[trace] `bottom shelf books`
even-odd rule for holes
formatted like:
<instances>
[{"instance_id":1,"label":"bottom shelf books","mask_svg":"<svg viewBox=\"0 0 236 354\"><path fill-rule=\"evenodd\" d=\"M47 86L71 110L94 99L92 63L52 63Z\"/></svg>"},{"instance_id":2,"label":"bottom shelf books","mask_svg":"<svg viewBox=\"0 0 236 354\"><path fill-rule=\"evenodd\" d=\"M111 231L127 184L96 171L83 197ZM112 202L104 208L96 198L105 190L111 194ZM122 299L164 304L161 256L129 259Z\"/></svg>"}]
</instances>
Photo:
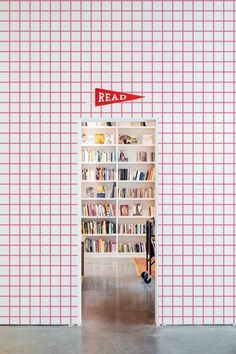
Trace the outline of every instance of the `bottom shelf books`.
<instances>
[{"instance_id":1,"label":"bottom shelf books","mask_svg":"<svg viewBox=\"0 0 236 354\"><path fill-rule=\"evenodd\" d=\"M115 241L110 239L98 239L86 238L85 243L85 252L88 253L116 253L117 251L117 245ZM124 243L119 242L118 247L118 252L121 253L144 253L146 250L146 246L145 242L129 243Z\"/></svg>"},{"instance_id":2,"label":"bottom shelf books","mask_svg":"<svg viewBox=\"0 0 236 354\"><path fill-rule=\"evenodd\" d=\"M142 253L146 251L146 246L145 242L140 242L136 243L119 243L118 249L119 253Z\"/></svg>"},{"instance_id":3,"label":"bottom shelf books","mask_svg":"<svg viewBox=\"0 0 236 354\"><path fill-rule=\"evenodd\" d=\"M107 240L100 239L96 240L88 238L85 241L85 249L86 253L115 253L116 251L116 244L114 241L106 239Z\"/></svg>"}]
</instances>

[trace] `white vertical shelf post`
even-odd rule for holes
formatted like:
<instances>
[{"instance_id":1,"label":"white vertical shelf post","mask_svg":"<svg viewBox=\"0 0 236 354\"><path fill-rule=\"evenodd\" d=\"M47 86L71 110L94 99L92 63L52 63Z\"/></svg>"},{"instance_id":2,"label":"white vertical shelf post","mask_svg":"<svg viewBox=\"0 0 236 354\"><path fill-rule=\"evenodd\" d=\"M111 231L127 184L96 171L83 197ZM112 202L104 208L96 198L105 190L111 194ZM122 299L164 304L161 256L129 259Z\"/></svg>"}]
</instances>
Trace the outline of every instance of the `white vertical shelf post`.
<instances>
[{"instance_id":1,"label":"white vertical shelf post","mask_svg":"<svg viewBox=\"0 0 236 354\"><path fill-rule=\"evenodd\" d=\"M82 260L81 243L82 239L81 224L81 213L82 205L81 207L82 189L81 187L82 183L81 162L82 157L81 150L81 122L79 122L78 125L78 156L77 154L78 161L78 180L77 191L78 201L77 199L78 207L78 219L77 223L78 231L78 256L79 254L77 267L78 275L78 325L81 325L82 321L82 279L81 270L82 272L81 265Z\"/></svg>"}]
</instances>

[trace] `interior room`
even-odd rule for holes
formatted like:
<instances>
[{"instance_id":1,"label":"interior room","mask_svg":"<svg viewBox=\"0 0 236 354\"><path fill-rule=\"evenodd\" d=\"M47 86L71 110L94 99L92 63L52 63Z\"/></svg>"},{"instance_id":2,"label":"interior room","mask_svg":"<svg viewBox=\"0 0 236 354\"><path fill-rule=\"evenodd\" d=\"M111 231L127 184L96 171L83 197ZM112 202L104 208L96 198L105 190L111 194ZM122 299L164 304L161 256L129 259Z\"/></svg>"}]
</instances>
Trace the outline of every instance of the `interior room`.
<instances>
[{"instance_id":1,"label":"interior room","mask_svg":"<svg viewBox=\"0 0 236 354\"><path fill-rule=\"evenodd\" d=\"M138 323L155 324L155 282L157 275L157 224L155 224L157 207L157 185L155 177L157 173L157 123L155 119L150 119L146 121L122 118L109 121L84 120L80 125L79 160L81 198L79 198L81 227L82 279L82 321L93 317L106 322L114 320L138 321ZM103 292L103 296L97 296Z\"/></svg>"}]
</instances>

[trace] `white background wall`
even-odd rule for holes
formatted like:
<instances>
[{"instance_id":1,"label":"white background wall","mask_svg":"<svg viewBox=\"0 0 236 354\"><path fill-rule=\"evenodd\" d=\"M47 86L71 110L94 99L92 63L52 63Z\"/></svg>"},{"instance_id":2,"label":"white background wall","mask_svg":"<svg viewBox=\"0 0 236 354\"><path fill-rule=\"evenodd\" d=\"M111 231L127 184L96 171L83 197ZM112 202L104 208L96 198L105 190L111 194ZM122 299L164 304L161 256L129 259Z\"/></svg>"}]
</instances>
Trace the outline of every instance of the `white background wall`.
<instances>
[{"instance_id":1,"label":"white background wall","mask_svg":"<svg viewBox=\"0 0 236 354\"><path fill-rule=\"evenodd\" d=\"M160 207L160 321L164 324L182 324L233 323L235 318L235 94L235 1L90 1L1 1L1 33L0 138L1 159L0 190L1 194L0 259L0 323L75 323L77 314L76 285L77 200L76 191L76 124L81 117L158 117L160 122ZM96 108L92 104L92 91L99 86L103 88L144 94L144 101Z\"/></svg>"}]
</instances>

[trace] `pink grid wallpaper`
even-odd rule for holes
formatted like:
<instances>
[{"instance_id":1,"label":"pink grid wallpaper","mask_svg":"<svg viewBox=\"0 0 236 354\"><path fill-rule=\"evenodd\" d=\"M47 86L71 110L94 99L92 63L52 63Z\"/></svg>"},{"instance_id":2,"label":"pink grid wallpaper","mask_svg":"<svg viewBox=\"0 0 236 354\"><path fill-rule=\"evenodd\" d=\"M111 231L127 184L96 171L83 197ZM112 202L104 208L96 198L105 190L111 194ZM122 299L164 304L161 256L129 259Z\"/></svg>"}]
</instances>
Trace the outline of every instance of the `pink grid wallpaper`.
<instances>
[{"instance_id":1,"label":"pink grid wallpaper","mask_svg":"<svg viewBox=\"0 0 236 354\"><path fill-rule=\"evenodd\" d=\"M235 1L119 1L115 0L93 1L24 1L0 1L1 30L0 141L1 156L0 189L1 194L0 257L0 323L23 324L75 324L77 315L76 300L76 245L77 241L76 170L76 124L81 117L124 117L145 118L156 117L159 121L159 215L160 285L159 290L160 324L230 324L235 322L235 9ZM92 104L92 93L96 87L130 92L146 96L142 101L95 108Z\"/></svg>"},{"instance_id":2,"label":"pink grid wallpaper","mask_svg":"<svg viewBox=\"0 0 236 354\"><path fill-rule=\"evenodd\" d=\"M0 165L0 214L0 324L69 324L77 322L77 279L76 275L77 255L77 205L77 180L76 175L77 167L76 124L79 118L72 114L72 35L72 7L70 1L0 1L1 30L0 59L1 82L0 89Z\"/></svg>"}]
</instances>

